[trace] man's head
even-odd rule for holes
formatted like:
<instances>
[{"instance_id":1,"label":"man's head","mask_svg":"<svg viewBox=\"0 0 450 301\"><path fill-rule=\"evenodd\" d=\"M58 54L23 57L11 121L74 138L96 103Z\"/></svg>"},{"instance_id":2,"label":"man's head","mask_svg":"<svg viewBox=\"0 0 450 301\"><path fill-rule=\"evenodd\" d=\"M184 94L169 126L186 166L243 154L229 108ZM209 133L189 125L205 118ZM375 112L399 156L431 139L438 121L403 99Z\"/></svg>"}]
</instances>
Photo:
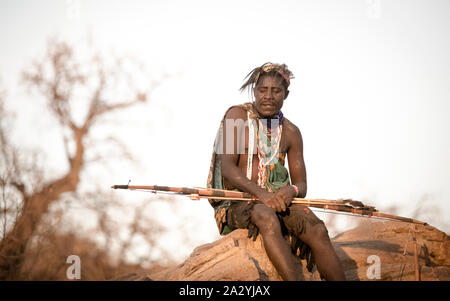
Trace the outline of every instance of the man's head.
<instances>
[{"instance_id":1,"label":"man's head","mask_svg":"<svg viewBox=\"0 0 450 301\"><path fill-rule=\"evenodd\" d=\"M290 84L290 79L294 77L292 73L285 64L280 65L278 64L267 63L254 69L247 75L248 79L240 89L242 91L246 89L246 88L252 91L255 99L254 103L257 111L264 117L269 117L279 113L284 101L287 97L289 93L288 88Z\"/></svg>"}]
</instances>

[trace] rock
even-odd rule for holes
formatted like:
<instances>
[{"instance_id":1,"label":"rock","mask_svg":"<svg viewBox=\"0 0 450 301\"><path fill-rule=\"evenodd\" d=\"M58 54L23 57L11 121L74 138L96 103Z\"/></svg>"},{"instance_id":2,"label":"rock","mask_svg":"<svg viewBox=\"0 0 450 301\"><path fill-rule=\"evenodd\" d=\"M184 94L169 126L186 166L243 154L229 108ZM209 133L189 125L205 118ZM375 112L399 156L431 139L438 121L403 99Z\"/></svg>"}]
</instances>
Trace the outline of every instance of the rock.
<instances>
[{"instance_id":1,"label":"rock","mask_svg":"<svg viewBox=\"0 0 450 301\"><path fill-rule=\"evenodd\" d=\"M450 280L450 239L447 234L431 226L415 225L404 222L372 220L367 219L353 230L347 231L337 236L332 239L333 245L343 265L348 280L370 280L367 274L369 268L375 264L376 257L369 257L373 255L379 257L380 269L380 280L415 280L414 241L413 243L414 231L416 234L417 248L420 276L420 280Z\"/></svg>"},{"instance_id":2,"label":"rock","mask_svg":"<svg viewBox=\"0 0 450 301\"><path fill-rule=\"evenodd\" d=\"M277 272L267 256L262 242L261 235L254 241L247 238L247 230L236 230L224 237L212 243L203 245L196 248L185 262L174 268L150 275L151 280L200 281L281 281L282 279ZM306 270L306 261L295 258L301 264L302 268L300 272L304 280L321 280L317 271L311 273Z\"/></svg>"},{"instance_id":3,"label":"rock","mask_svg":"<svg viewBox=\"0 0 450 301\"><path fill-rule=\"evenodd\" d=\"M108 280L112 281L152 281L152 279L147 276L144 272L134 272L132 273L120 275L111 279Z\"/></svg>"},{"instance_id":4,"label":"rock","mask_svg":"<svg viewBox=\"0 0 450 301\"><path fill-rule=\"evenodd\" d=\"M417 239L420 280L450 280L449 236L435 228L430 226L414 225L402 222L371 220L367 219L354 229L344 232L332 239L332 243L341 261L348 280L369 280L368 271L373 270L375 262L367 259L379 259L380 280L415 280L415 269L413 235L415 230ZM197 247L185 262L175 267L157 272L148 276L151 280L200 281L228 280L233 281L277 281L282 280L266 255L261 236L254 241L247 238L247 230L236 230L228 235L214 242ZM320 280L320 276L316 269L312 274L306 270L306 261L297 259L303 268L299 272L304 280Z\"/></svg>"}]
</instances>

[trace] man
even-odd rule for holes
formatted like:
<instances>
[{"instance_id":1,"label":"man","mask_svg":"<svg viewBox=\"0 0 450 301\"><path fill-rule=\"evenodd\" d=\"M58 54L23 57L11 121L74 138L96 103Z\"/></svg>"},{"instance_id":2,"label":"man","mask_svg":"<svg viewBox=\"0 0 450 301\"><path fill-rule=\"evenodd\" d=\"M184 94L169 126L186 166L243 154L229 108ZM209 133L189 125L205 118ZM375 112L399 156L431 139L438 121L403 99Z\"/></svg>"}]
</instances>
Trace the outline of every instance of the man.
<instances>
[{"instance_id":1,"label":"man","mask_svg":"<svg viewBox=\"0 0 450 301\"><path fill-rule=\"evenodd\" d=\"M306 173L303 155L303 141L299 129L282 115L281 108L289 93L290 80L293 76L286 65L267 63L250 72L241 90L249 89L254 95L254 102L232 107L226 112L217 136L208 179L208 187L223 189L235 189L247 192L257 197L258 201L249 202L225 200L211 200L220 234L225 235L236 229L248 229L250 237L256 238L261 233L265 249L269 258L278 272L284 280L300 280L300 268L294 259L291 253L307 260L309 269L315 264L321 276L327 280L346 280L338 258L331 244L326 227L307 207L291 204L294 197L305 197L307 189ZM283 166L287 154L289 171ZM290 245L284 236L290 236Z\"/></svg>"}]
</instances>

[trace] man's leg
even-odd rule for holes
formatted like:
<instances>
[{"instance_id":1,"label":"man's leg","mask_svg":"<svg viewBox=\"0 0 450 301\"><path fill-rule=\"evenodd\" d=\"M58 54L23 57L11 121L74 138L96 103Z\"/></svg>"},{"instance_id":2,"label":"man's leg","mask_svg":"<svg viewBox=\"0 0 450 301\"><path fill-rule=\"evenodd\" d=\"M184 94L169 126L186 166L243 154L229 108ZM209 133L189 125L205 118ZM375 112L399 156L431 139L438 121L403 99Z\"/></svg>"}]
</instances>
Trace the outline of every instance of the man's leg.
<instances>
[{"instance_id":1,"label":"man's leg","mask_svg":"<svg viewBox=\"0 0 450 301\"><path fill-rule=\"evenodd\" d=\"M312 211L305 207L300 205L296 205L289 208L289 214L283 217L284 225L288 228L289 232L293 233L311 248L313 258L319 272L326 280L333 281L345 281L345 276L340 261L332 245L326 228L322 221L316 217ZM305 228L302 230L300 225Z\"/></svg>"},{"instance_id":2,"label":"man's leg","mask_svg":"<svg viewBox=\"0 0 450 301\"><path fill-rule=\"evenodd\" d=\"M318 270L322 277L330 281L346 281L345 276L339 259L332 245L326 228L323 224L319 224L312 226L308 224L307 225L306 233L299 236L300 239L308 245L311 249L314 260Z\"/></svg>"},{"instance_id":3,"label":"man's leg","mask_svg":"<svg viewBox=\"0 0 450 301\"><path fill-rule=\"evenodd\" d=\"M284 280L297 281L302 280L300 277L300 266L293 258L289 244L282 235L280 223L276 214L272 209L262 204L256 204L253 208L250 215L252 223L258 228L259 232L262 236L263 241L266 252L273 265Z\"/></svg>"}]
</instances>

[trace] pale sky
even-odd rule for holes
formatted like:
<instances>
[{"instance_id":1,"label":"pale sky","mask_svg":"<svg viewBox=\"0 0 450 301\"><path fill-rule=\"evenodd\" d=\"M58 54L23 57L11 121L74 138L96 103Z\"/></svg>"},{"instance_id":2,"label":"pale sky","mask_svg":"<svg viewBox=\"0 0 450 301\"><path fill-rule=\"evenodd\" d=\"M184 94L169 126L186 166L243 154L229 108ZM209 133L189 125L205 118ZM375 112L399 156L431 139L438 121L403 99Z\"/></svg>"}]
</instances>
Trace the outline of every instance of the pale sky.
<instances>
[{"instance_id":1,"label":"pale sky","mask_svg":"<svg viewBox=\"0 0 450 301\"><path fill-rule=\"evenodd\" d=\"M450 139L448 134L450 102L450 2L445 0L371 1L83 1L0 1L0 74L12 108L20 108L14 135L21 145L31 147L39 143L46 155L52 158L51 167L56 173L62 168L52 150L62 147L57 130L36 101L30 106L29 96L18 82L20 71L44 52L47 39L52 35L76 44L90 36L96 49L134 56L157 75L166 72L172 75L155 92L149 105L140 107L121 117L123 140L140 160L139 168L124 167L117 162L107 174L99 175L106 188L113 184L124 184L130 179L136 184L152 184L176 186L205 186L214 138L221 118L228 107L250 100L246 93L240 94L238 90L248 72L266 62L286 63L294 73L289 96L282 110L285 116L299 127L303 135L305 160L308 178L308 198L354 198L375 206L382 211L392 206L400 207L395 214L410 216L421 199L425 202L419 218L449 233L450 197ZM206 201L195 203L185 199L180 201L181 215L173 216L170 222L177 224L186 219L197 245L218 239L211 208ZM194 246L178 246L179 258L189 254ZM46 129L39 139L29 131L34 128ZM173 232L165 239L175 241L183 234ZM343 228L350 227L347 216L340 220Z\"/></svg>"}]
</instances>

